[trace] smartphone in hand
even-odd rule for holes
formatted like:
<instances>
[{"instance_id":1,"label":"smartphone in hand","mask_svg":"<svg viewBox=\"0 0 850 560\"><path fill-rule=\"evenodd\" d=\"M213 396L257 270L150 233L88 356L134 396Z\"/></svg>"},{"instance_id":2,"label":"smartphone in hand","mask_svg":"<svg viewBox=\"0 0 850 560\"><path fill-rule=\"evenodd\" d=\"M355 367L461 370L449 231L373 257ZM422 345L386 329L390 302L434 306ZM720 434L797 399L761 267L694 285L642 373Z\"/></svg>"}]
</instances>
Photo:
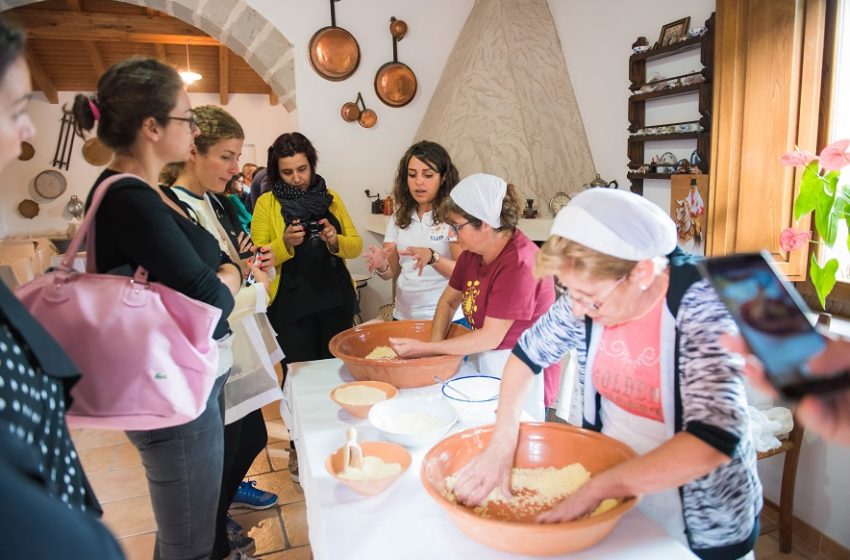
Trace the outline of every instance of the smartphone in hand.
<instances>
[{"instance_id":1,"label":"smartphone in hand","mask_svg":"<svg viewBox=\"0 0 850 560\"><path fill-rule=\"evenodd\" d=\"M703 276L710 282L740 328L741 334L753 352L762 362L767 380L784 396L795 399L809 393L823 393L850 387L850 371L841 371L830 374L812 374L805 365L810 358L824 350L827 340L815 330L806 314L810 311L794 288L782 277L769 253L759 252L705 259L698 265Z\"/></svg>"},{"instance_id":2,"label":"smartphone in hand","mask_svg":"<svg viewBox=\"0 0 850 560\"><path fill-rule=\"evenodd\" d=\"M250 286L254 284L255 280L253 275L253 271L249 271L245 281L245 286ZM258 248L252 257L251 262L256 265L261 254L261 250Z\"/></svg>"}]
</instances>

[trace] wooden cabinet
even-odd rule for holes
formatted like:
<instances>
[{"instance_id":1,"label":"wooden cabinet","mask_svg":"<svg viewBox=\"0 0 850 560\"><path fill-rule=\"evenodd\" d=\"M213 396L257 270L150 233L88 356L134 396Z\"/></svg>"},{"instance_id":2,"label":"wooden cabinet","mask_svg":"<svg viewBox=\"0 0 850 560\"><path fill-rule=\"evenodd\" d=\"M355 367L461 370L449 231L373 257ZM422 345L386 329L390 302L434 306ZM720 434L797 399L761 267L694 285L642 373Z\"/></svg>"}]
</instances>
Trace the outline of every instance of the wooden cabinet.
<instances>
[{"instance_id":1,"label":"wooden cabinet","mask_svg":"<svg viewBox=\"0 0 850 560\"><path fill-rule=\"evenodd\" d=\"M717 255L768 249L791 280L805 280L808 251L781 252L778 241L781 230L792 226L792 206L799 187L801 170L780 166L779 157L796 146L816 153L824 44L826 5L829 0L717 0L715 37L714 96L712 107L710 181L708 213L707 255ZM806 229L810 226L807 219L795 226Z\"/></svg>"},{"instance_id":2,"label":"wooden cabinet","mask_svg":"<svg viewBox=\"0 0 850 560\"><path fill-rule=\"evenodd\" d=\"M645 155L646 142L686 139L696 139L696 152L700 160L699 165L701 173L708 173L710 161L710 140L711 120L714 17L705 22L706 30L701 36L689 37L683 41L634 54L629 59L630 88L633 93L629 98L628 114L630 125L627 152L630 170L627 176L632 183L631 190L643 195L643 179L669 179L672 173L666 168L658 169L651 166ZM665 123L648 127L646 120L646 101L683 95L698 95L700 116L692 121ZM703 67L701 71L666 77L647 82L647 63L700 48L700 60Z\"/></svg>"}]
</instances>

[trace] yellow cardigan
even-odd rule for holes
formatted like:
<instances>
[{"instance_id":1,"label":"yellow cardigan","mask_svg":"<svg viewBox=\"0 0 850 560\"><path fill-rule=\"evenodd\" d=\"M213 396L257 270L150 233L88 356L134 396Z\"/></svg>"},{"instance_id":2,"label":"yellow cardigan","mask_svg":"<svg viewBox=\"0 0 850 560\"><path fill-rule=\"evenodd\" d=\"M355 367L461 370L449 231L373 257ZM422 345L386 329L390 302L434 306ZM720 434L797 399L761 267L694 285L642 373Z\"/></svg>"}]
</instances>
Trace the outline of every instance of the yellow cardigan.
<instances>
[{"instance_id":1,"label":"yellow cardigan","mask_svg":"<svg viewBox=\"0 0 850 560\"><path fill-rule=\"evenodd\" d=\"M277 293L281 276L281 264L294 257L294 252L288 252L283 240L286 224L281 213L281 205L271 192L267 192L259 197L255 206L251 226L251 238L256 247L270 245L275 257L276 276L271 282L269 298L269 306L274 299ZM329 194L333 195L333 201L329 208L330 213L336 217L342 229L338 236L339 251L335 254L344 259L350 259L359 257L362 251L362 241L338 193L328 188Z\"/></svg>"}]
</instances>

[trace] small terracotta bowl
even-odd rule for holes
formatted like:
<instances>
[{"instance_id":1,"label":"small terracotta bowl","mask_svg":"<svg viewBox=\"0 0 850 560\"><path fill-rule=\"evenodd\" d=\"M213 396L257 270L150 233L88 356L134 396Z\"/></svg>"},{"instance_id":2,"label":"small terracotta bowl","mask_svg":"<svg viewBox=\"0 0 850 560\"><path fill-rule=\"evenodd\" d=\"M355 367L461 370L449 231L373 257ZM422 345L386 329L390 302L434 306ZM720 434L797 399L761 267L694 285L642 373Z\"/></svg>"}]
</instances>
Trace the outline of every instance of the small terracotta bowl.
<instances>
[{"instance_id":1,"label":"small terracotta bowl","mask_svg":"<svg viewBox=\"0 0 850 560\"><path fill-rule=\"evenodd\" d=\"M344 446L337 450L326 459L325 467L335 479L351 488L356 493L367 496L377 495L390 487L400 477L407 471L411 463L411 455L404 447L390 442L361 442L360 445L363 450L363 456L376 456L387 463L399 463L402 467L400 472L387 478L375 480L352 480L340 478L339 473L344 469Z\"/></svg>"},{"instance_id":2,"label":"small terracotta bowl","mask_svg":"<svg viewBox=\"0 0 850 560\"><path fill-rule=\"evenodd\" d=\"M341 385L333 389L330 394L332 400L353 416L357 418L367 418L370 410L378 401L375 403L364 405L349 404L338 399L337 392L345 388L359 386L369 387L383 391L386 396L384 400L390 400L397 396L398 390L390 384L378 381L357 381Z\"/></svg>"},{"instance_id":3,"label":"small terracotta bowl","mask_svg":"<svg viewBox=\"0 0 850 560\"><path fill-rule=\"evenodd\" d=\"M537 524L532 518L520 517L505 506L494 506L505 519L484 518L475 513L472 508L449 501L445 495L445 478L457 471L485 448L492 436L493 425L461 431L443 440L429 450L422 462L421 479L428 493L449 515L458 528L468 536L484 545L517 554L540 556L566 554L593 546L609 534L623 515L637 504L638 498L634 497L623 500L615 507L596 516L558 524ZM521 468L560 467L579 462L593 475L635 457L636 453L623 443L596 432L556 423L521 423L514 465Z\"/></svg>"},{"instance_id":4,"label":"small terracotta bowl","mask_svg":"<svg viewBox=\"0 0 850 560\"><path fill-rule=\"evenodd\" d=\"M432 321L406 321L393 321L359 325L337 334L330 340L329 349L332 354L343 361L354 378L358 380L370 380L386 382L400 389L426 386L435 384L434 376L444 379L451 378L458 370L463 360L463 356L444 355L410 359L374 360L364 358L378 346L389 346L389 337L403 337L429 341ZM449 338L462 335L469 332L466 328L453 323L449 331Z\"/></svg>"}]
</instances>

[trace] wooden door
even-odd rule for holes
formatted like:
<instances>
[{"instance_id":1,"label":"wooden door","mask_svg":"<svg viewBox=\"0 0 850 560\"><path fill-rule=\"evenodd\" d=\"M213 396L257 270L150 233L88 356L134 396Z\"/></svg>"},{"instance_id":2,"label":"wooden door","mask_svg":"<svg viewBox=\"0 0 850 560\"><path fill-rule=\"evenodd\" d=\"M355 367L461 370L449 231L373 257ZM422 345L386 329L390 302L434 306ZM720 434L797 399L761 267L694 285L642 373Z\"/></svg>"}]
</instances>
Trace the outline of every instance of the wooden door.
<instances>
[{"instance_id":1,"label":"wooden door","mask_svg":"<svg viewBox=\"0 0 850 560\"><path fill-rule=\"evenodd\" d=\"M713 130L709 214L708 255L717 255L768 249L791 280L805 280L809 251L782 252L778 241L781 230L788 227L809 228L808 218L792 225L793 200L798 191L801 171L780 166L779 156L797 147L817 152L818 115L827 0L717 0L715 44L715 83L712 125Z\"/></svg>"}]
</instances>

